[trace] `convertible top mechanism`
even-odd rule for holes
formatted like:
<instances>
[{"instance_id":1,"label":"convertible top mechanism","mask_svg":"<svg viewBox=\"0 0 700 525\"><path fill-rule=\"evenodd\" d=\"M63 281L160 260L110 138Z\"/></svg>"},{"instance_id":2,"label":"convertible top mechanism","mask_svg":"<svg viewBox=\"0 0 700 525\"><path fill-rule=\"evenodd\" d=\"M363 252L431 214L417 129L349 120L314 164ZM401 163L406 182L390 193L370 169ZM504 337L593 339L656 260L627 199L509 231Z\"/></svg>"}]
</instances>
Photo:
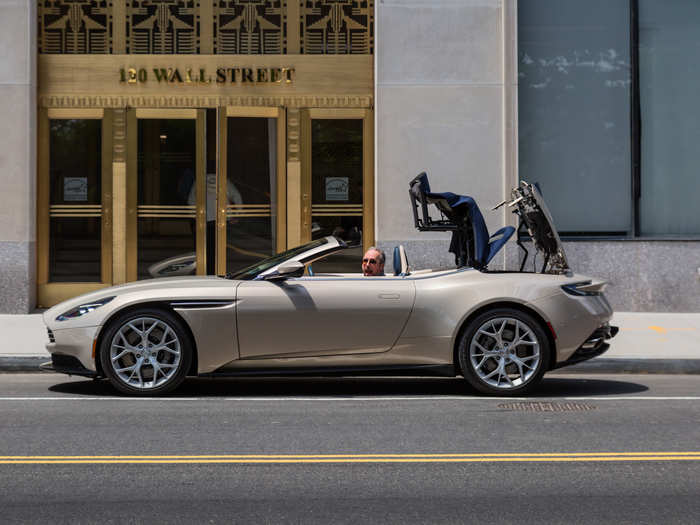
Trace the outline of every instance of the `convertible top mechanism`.
<instances>
[{"instance_id":1,"label":"convertible top mechanism","mask_svg":"<svg viewBox=\"0 0 700 525\"><path fill-rule=\"evenodd\" d=\"M562 244L550 213L538 187L521 180L521 185L511 190L511 201L506 201L496 206L494 210L504 205L513 208L513 212L519 216L519 225L517 231L517 244L525 253L519 271L523 271L528 258L528 252L522 243L522 239L526 231L533 241L536 251L543 254L544 260L541 273L565 274L571 271L569 267Z\"/></svg>"},{"instance_id":2,"label":"convertible top mechanism","mask_svg":"<svg viewBox=\"0 0 700 525\"><path fill-rule=\"evenodd\" d=\"M420 231L451 231L452 235L449 251L454 254L457 267L470 266L484 272L487 268L488 264L517 230L517 244L525 252L520 267L520 272L524 270L529 254L522 241L526 234L533 240L537 252L542 253L545 261L540 272L557 274L570 272L568 264L550 213L537 187L525 182L511 191L511 199L496 206L494 210L504 205L510 206L519 218L519 227L506 226L490 236L478 204L472 197L449 192L439 193L432 192L426 172L422 172L409 183L409 192L415 227ZM429 205L435 206L440 214L439 220L430 216Z\"/></svg>"}]
</instances>

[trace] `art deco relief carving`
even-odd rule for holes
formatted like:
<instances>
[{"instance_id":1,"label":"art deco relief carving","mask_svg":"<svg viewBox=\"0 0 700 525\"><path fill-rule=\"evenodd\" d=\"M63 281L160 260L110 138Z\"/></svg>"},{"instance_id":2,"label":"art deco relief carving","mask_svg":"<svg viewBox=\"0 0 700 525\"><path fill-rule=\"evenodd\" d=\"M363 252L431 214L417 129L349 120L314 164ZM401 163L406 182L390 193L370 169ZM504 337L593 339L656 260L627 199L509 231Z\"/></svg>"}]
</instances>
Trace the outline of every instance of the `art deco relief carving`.
<instances>
[{"instance_id":1,"label":"art deco relief carving","mask_svg":"<svg viewBox=\"0 0 700 525\"><path fill-rule=\"evenodd\" d=\"M39 29L38 42L39 53L56 53L105 54L112 53L145 54L236 54L286 54L290 50L304 54L372 54L374 42L374 0L38 0Z\"/></svg>"},{"instance_id":2,"label":"art deco relief carving","mask_svg":"<svg viewBox=\"0 0 700 525\"><path fill-rule=\"evenodd\" d=\"M112 2L107 0L39 0L38 9L39 26L38 37L38 53L93 54L102 54L111 53L112 41Z\"/></svg>"},{"instance_id":3,"label":"art deco relief carving","mask_svg":"<svg viewBox=\"0 0 700 525\"><path fill-rule=\"evenodd\" d=\"M121 108L113 110L113 162L126 162L126 110Z\"/></svg>"},{"instance_id":4,"label":"art deco relief carving","mask_svg":"<svg viewBox=\"0 0 700 525\"><path fill-rule=\"evenodd\" d=\"M218 54L286 54L286 35L283 21L287 0L222 0L215 3L214 10L215 37L214 46L214 52Z\"/></svg>"},{"instance_id":5,"label":"art deco relief carving","mask_svg":"<svg viewBox=\"0 0 700 525\"><path fill-rule=\"evenodd\" d=\"M162 108L222 107L229 106L264 107L283 107L293 108L316 107L345 108L371 108L373 104L373 96L367 96L266 96L150 96L136 95L130 96L46 95L39 97L40 106L48 108L123 108L127 107Z\"/></svg>"},{"instance_id":6,"label":"art deco relief carving","mask_svg":"<svg viewBox=\"0 0 700 525\"><path fill-rule=\"evenodd\" d=\"M126 26L127 36L127 53L134 54L193 54L199 52L200 21L199 16L199 0L127 0L127 22Z\"/></svg>"},{"instance_id":7,"label":"art deco relief carving","mask_svg":"<svg viewBox=\"0 0 700 525\"><path fill-rule=\"evenodd\" d=\"M300 110L296 108L287 110L287 157L288 161L300 161L299 151L300 153Z\"/></svg>"},{"instance_id":8,"label":"art deco relief carving","mask_svg":"<svg viewBox=\"0 0 700 525\"><path fill-rule=\"evenodd\" d=\"M301 53L306 54L373 54L373 0L303 0L301 16Z\"/></svg>"}]
</instances>

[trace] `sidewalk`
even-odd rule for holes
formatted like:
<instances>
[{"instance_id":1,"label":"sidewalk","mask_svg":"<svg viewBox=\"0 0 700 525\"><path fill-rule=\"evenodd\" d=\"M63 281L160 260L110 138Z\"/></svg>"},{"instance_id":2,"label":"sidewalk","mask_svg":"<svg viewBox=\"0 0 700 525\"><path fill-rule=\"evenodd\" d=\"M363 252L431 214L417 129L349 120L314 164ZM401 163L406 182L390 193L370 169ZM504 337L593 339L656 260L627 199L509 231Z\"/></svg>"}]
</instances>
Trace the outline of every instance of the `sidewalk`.
<instances>
[{"instance_id":1,"label":"sidewalk","mask_svg":"<svg viewBox=\"0 0 700 525\"><path fill-rule=\"evenodd\" d=\"M574 373L685 373L700 374L700 313L656 313L616 312L611 324L621 327L618 335L610 341L612 347L604 355L584 363L561 369L561 372ZM41 314L23 315L0 315L0 371L38 371L38 365L51 359L44 346L48 340Z\"/></svg>"}]
</instances>

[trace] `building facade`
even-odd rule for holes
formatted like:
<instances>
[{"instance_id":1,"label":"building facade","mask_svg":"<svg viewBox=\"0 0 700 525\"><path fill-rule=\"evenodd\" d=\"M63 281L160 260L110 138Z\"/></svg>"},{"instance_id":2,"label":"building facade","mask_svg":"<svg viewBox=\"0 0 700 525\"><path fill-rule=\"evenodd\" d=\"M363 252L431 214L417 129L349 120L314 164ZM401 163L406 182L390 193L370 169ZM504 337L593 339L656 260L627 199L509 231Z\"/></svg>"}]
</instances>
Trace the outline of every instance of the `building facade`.
<instances>
[{"instance_id":1,"label":"building facade","mask_svg":"<svg viewBox=\"0 0 700 525\"><path fill-rule=\"evenodd\" d=\"M0 106L4 115L0 153L0 312L20 314L99 287L163 275L223 273L320 236L335 234L359 244L350 257L329 262L330 267L357 270L362 249L375 244L388 250L403 243L413 267L450 266L449 237L415 231L407 199L408 180L426 170L435 189L472 195L480 204L490 230L515 222L508 210L489 211L522 179L538 183L550 205L573 270L610 279L609 299L618 310L699 311L700 303L700 220L694 205L700 190L692 160L700 106L691 98L697 63L693 52L700 15L691 0L622 0L581 3L571 0L191 0L0 0L0 48L7 50L0 62ZM511 268L518 264L518 248L511 242L496 266Z\"/></svg>"}]
</instances>

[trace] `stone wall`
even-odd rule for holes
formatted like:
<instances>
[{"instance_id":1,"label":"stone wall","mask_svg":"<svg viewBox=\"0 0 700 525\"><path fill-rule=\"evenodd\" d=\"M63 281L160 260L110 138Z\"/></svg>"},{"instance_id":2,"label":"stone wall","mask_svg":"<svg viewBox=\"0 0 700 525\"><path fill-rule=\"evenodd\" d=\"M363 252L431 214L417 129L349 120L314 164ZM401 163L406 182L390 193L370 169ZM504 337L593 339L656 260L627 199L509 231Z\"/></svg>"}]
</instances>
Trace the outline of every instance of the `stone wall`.
<instances>
[{"instance_id":1,"label":"stone wall","mask_svg":"<svg viewBox=\"0 0 700 525\"><path fill-rule=\"evenodd\" d=\"M0 116L0 136L2 143L0 150L0 313L26 313L33 309L35 302L36 278L35 266L36 180L36 2L24 0L0 0Z\"/></svg>"}]
</instances>

